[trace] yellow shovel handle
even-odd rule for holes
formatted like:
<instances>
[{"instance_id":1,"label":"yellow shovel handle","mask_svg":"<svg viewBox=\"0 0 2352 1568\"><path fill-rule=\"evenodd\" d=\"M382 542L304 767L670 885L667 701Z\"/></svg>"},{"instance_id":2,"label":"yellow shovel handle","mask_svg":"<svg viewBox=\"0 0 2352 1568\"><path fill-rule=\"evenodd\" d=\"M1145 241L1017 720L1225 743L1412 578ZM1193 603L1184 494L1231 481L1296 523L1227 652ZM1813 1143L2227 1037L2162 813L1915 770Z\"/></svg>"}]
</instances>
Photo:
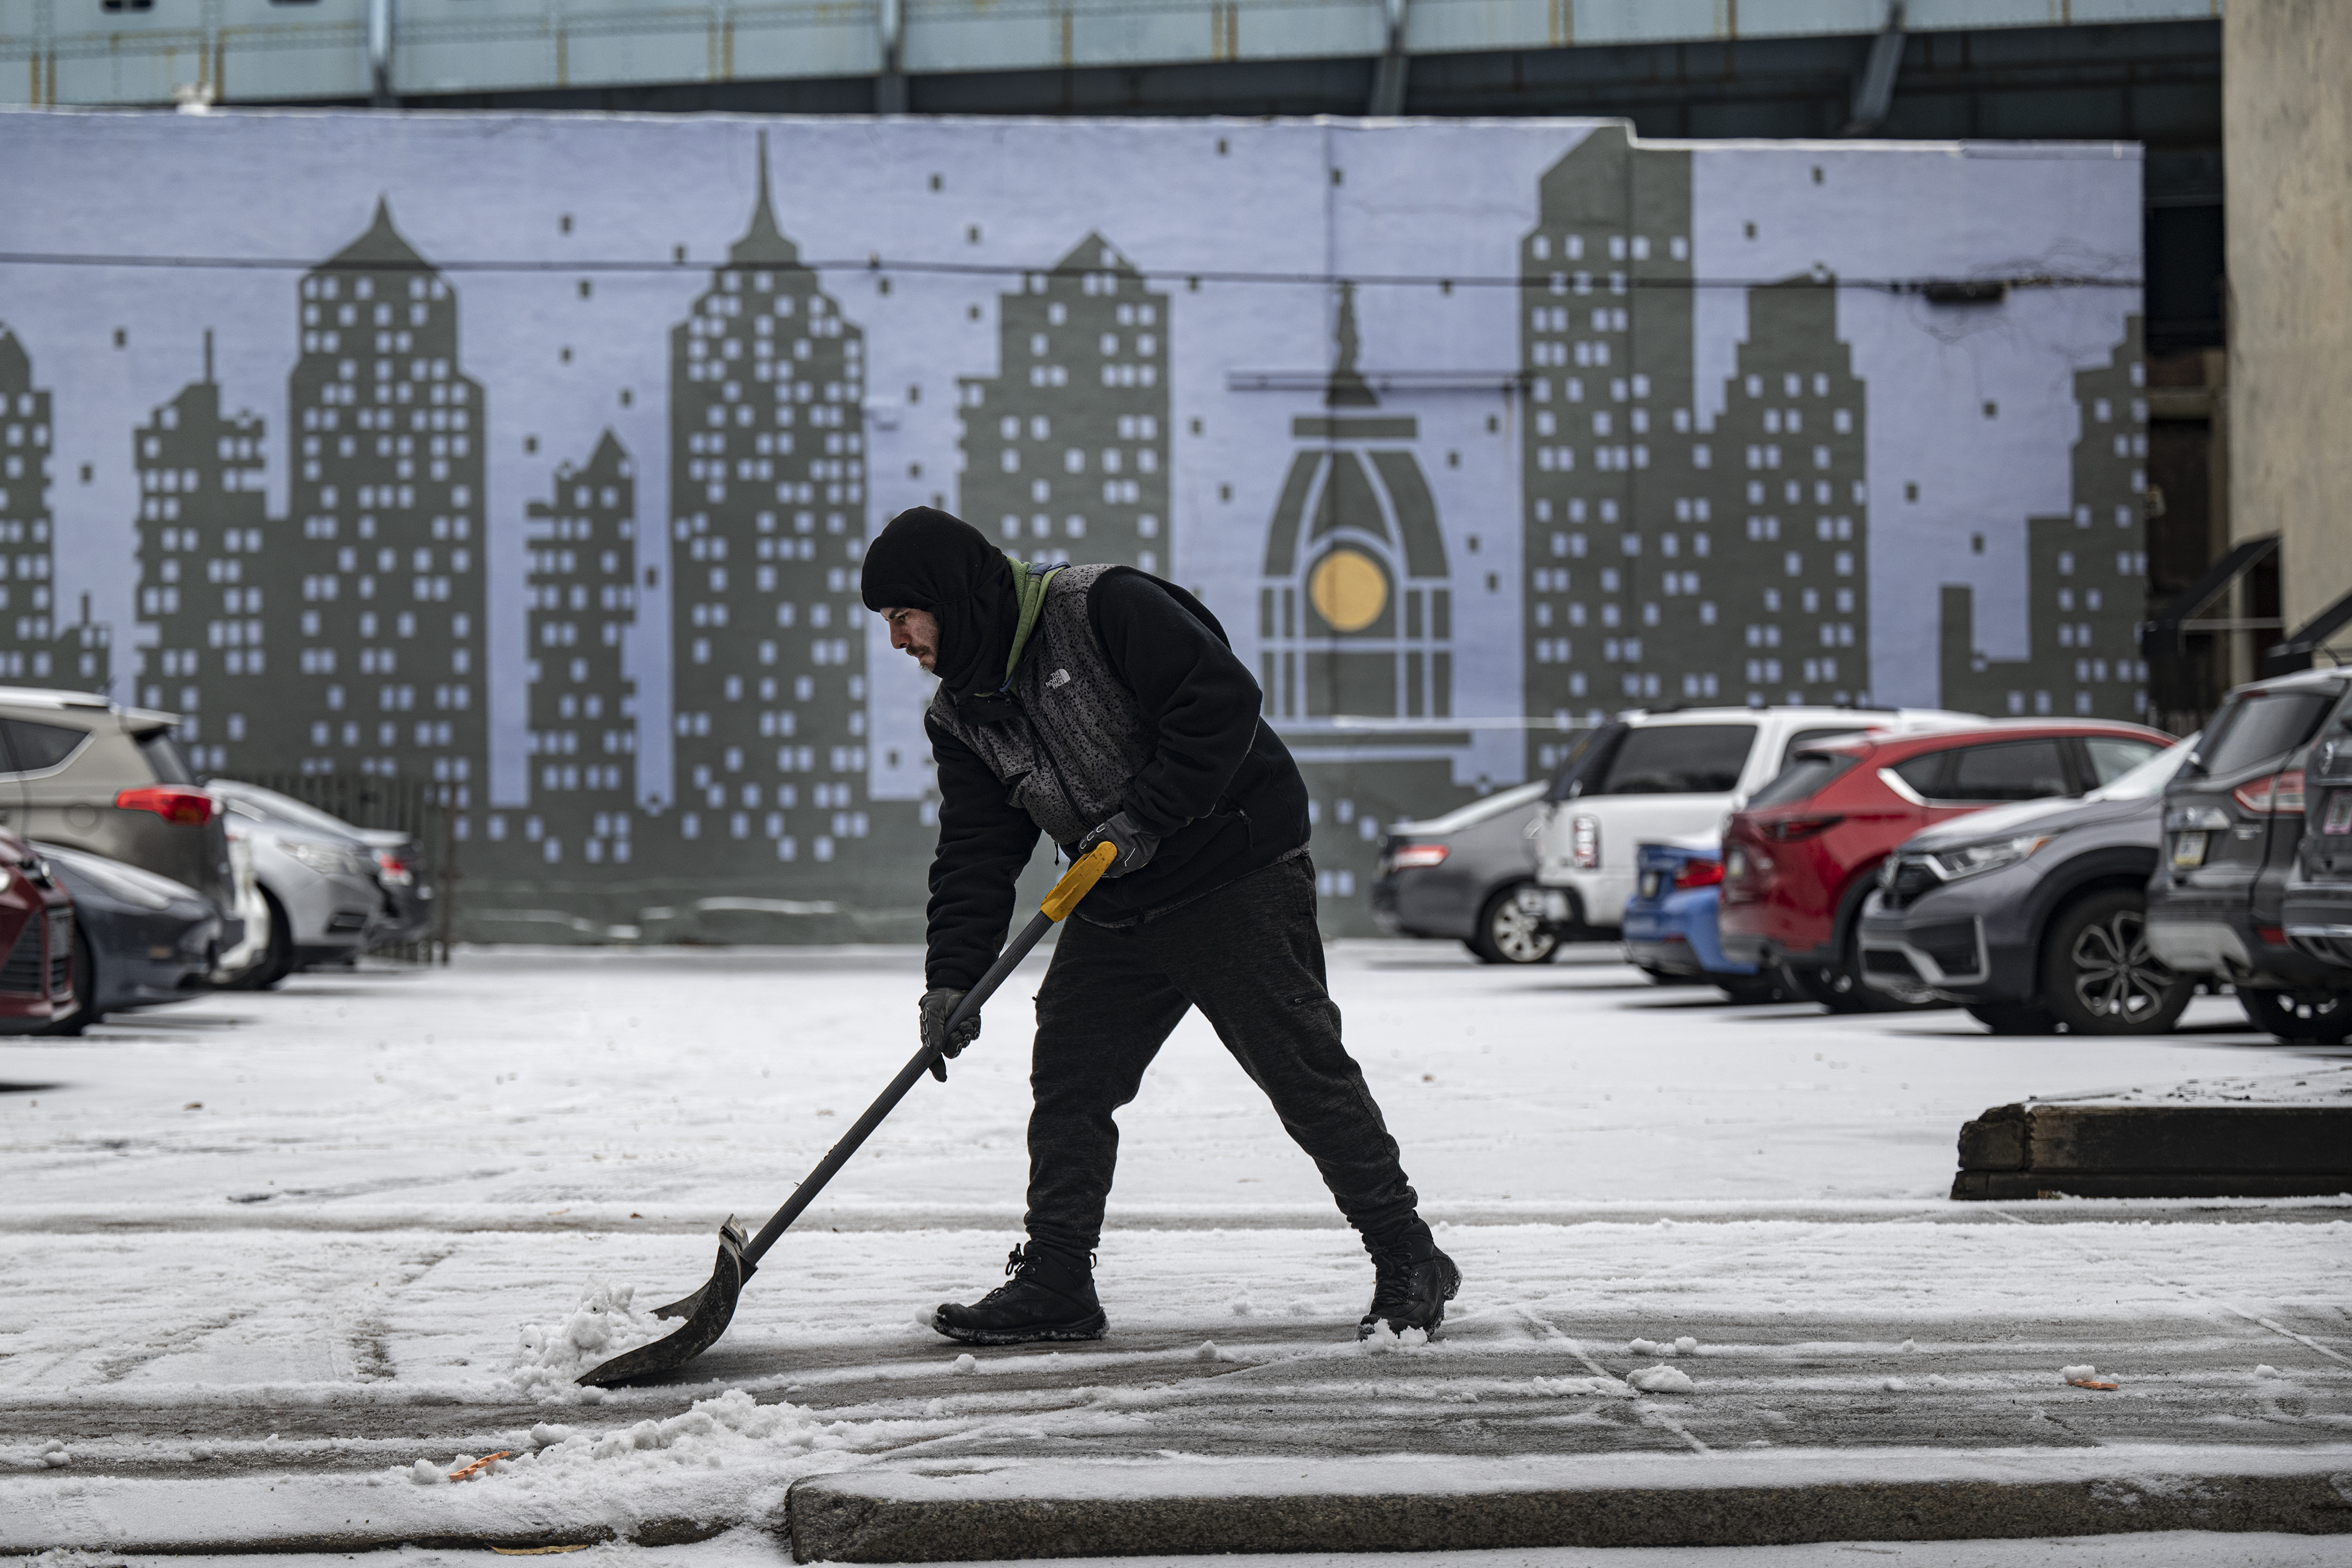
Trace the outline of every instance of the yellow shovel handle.
<instances>
[{"instance_id":1,"label":"yellow shovel handle","mask_svg":"<svg viewBox=\"0 0 2352 1568\"><path fill-rule=\"evenodd\" d=\"M1107 840L1084 856L1076 858L1042 902L1041 910L1050 921L1058 922L1066 917L1092 889L1108 868L1117 855L1116 845Z\"/></svg>"}]
</instances>

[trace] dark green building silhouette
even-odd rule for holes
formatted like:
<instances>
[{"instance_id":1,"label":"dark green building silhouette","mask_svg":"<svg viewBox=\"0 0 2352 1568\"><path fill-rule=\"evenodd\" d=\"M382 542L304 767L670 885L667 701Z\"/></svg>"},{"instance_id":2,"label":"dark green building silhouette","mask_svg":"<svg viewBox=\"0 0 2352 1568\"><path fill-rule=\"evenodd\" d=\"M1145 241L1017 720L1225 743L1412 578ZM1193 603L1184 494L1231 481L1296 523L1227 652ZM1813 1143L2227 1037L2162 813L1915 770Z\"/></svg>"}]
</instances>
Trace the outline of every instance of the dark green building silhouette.
<instances>
[{"instance_id":1,"label":"dark green building silhouette","mask_svg":"<svg viewBox=\"0 0 2352 1568\"><path fill-rule=\"evenodd\" d=\"M2147 668L2137 646L2137 626L2147 615L2147 564L2144 508L2147 422L2140 317L2133 316L2105 363L2077 371L2074 381L2080 431L2072 449L2072 505L2067 515L2027 520L2028 654L2022 660L1991 660L1976 645L1973 591L1965 584L1946 584L1941 591L1939 647L1942 701L1949 707L1997 715L2058 715L2137 721L2146 710Z\"/></svg>"},{"instance_id":2,"label":"dark green building silhouette","mask_svg":"<svg viewBox=\"0 0 2352 1568\"><path fill-rule=\"evenodd\" d=\"M856 584L868 517L864 424L865 340L777 226L770 202L764 138L751 225L672 335L669 493L676 842L703 847L687 859L720 874L757 877L754 845L769 865L827 861L871 833L866 785L865 625Z\"/></svg>"},{"instance_id":3,"label":"dark green building silhouette","mask_svg":"<svg viewBox=\"0 0 2352 1568\"><path fill-rule=\"evenodd\" d=\"M610 429L604 431L585 464L559 466L547 500L529 503L525 531L529 553L527 635L530 727L527 741L531 805L521 821L521 836L544 865L624 865L631 862L636 788L635 681L625 674L623 648L626 631L635 621L636 477L634 462ZM504 839L513 829L510 813L490 817L490 837Z\"/></svg>"},{"instance_id":4,"label":"dark green building silhouette","mask_svg":"<svg viewBox=\"0 0 2352 1568\"><path fill-rule=\"evenodd\" d=\"M1010 549L1036 560L1126 564L1164 575L1169 568L1169 326L1167 295L1150 289L1136 267L1098 234L1090 234L1049 270L1029 274L999 301L1000 374L961 379L961 514Z\"/></svg>"},{"instance_id":5,"label":"dark green building silhouette","mask_svg":"<svg viewBox=\"0 0 2352 1568\"><path fill-rule=\"evenodd\" d=\"M1526 689L1529 768L1547 771L1563 760L1556 731L1623 707L1676 701L1740 703L1865 701L1869 691L1864 388L1836 332L1836 289L1829 279L1801 279L1748 291L1748 331L1718 416L1710 420L1696 381L1689 152L1634 147L1622 126L1597 129L1541 177L1538 224L1521 240L1522 294Z\"/></svg>"},{"instance_id":6,"label":"dark green building silhouette","mask_svg":"<svg viewBox=\"0 0 2352 1568\"><path fill-rule=\"evenodd\" d=\"M151 632L139 654L137 700L183 715L179 737L196 768L230 775L256 771L251 743L253 718L282 701L286 642L268 647L273 595L262 556L267 535L278 526L266 516L265 421L249 412L225 413L214 371L212 333L205 334L203 373L132 432L133 466L139 479L137 618Z\"/></svg>"},{"instance_id":7,"label":"dark green building silhouette","mask_svg":"<svg viewBox=\"0 0 2352 1568\"><path fill-rule=\"evenodd\" d=\"M480 386L462 374L457 298L452 287L398 233L383 202L362 237L305 276L299 289L301 353L289 378L290 509L247 588L265 595L262 616L291 635L271 637L277 701L249 720L257 758L296 759L301 772L432 781L455 809L454 832L465 839L487 784L484 565L487 412Z\"/></svg>"},{"instance_id":8,"label":"dark green building silhouette","mask_svg":"<svg viewBox=\"0 0 2352 1568\"><path fill-rule=\"evenodd\" d=\"M1677 496L1675 524L1655 541L1657 557L1643 584L1659 589L1657 626L1683 663L1678 683L1663 683L1668 696L1752 702L1866 702L1870 691L1865 388L1852 370L1850 350L1836 335L1836 288L1830 280L1796 279L1747 291L1748 330L1709 440L1691 446L1708 466L1689 475L1688 516Z\"/></svg>"},{"instance_id":9,"label":"dark green building silhouette","mask_svg":"<svg viewBox=\"0 0 2352 1568\"><path fill-rule=\"evenodd\" d=\"M56 613L54 574L54 521L49 500L53 437L50 391L35 386L30 355L14 333L0 324L0 679L105 692L111 683L110 628L90 623L86 595L79 623L59 627Z\"/></svg>"}]
</instances>

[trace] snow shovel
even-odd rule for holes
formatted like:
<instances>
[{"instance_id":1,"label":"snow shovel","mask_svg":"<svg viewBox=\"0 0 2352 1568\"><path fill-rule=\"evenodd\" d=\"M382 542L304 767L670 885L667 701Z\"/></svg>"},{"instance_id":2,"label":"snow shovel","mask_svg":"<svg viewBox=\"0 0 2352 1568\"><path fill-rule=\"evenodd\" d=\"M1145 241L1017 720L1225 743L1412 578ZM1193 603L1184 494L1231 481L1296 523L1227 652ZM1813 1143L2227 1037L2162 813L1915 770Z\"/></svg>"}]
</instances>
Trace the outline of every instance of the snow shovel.
<instances>
[{"instance_id":1,"label":"snow shovel","mask_svg":"<svg viewBox=\"0 0 2352 1568\"><path fill-rule=\"evenodd\" d=\"M614 1387L644 1381L682 1367L719 1340L729 1326L741 1289L763 1257L933 1064L940 1052L925 1046L914 1057L750 1241L731 1217L721 1226L714 1270L709 1281L691 1295L653 1310L656 1319L685 1319L682 1326L665 1337L600 1363L576 1379L581 1385ZM1053 925L1068 915L1095 885L1116 856L1116 847L1107 841L1074 862L1042 902L1040 911L1010 942L950 1016L945 1036L973 1016Z\"/></svg>"}]
</instances>

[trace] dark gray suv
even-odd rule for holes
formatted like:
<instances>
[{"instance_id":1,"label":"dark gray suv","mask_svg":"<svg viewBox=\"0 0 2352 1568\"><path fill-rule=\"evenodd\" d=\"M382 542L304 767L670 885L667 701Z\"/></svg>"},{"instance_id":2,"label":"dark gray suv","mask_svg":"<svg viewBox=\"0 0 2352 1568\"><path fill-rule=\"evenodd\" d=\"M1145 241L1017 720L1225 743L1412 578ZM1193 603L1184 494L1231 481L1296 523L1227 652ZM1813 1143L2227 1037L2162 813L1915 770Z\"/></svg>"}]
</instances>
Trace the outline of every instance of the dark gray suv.
<instances>
[{"instance_id":1,"label":"dark gray suv","mask_svg":"<svg viewBox=\"0 0 2352 1568\"><path fill-rule=\"evenodd\" d=\"M2194 753L2194 738L2159 752L2084 798L2028 802L1955 818L1914 836L1887 858L1862 914L1858 935L1865 984L1905 1001L1956 1001L1998 1032L2105 1034L2151 1034L2170 1030L2195 989L2193 977L2176 973L2150 955L2147 936L2147 885L2156 868L2162 838L2166 786Z\"/></svg>"},{"instance_id":2,"label":"dark gray suv","mask_svg":"<svg viewBox=\"0 0 2352 1568\"><path fill-rule=\"evenodd\" d=\"M2216 711L2193 755L2167 788L2164 852L2148 886L2149 942L2154 953L2175 971L2231 984L2251 1022L2284 1039L2340 1041L2352 1037L2352 989L2344 970L2289 943L2284 900L2301 854L2305 829L2306 762L2326 721L2352 689L2352 670L2325 668L2275 678L2234 689Z\"/></svg>"},{"instance_id":3,"label":"dark gray suv","mask_svg":"<svg viewBox=\"0 0 2352 1568\"><path fill-rule=\"evenodd\" d=\"M0 821L24 837L58 844L128 863L197 889L226 912L236 909L226 838L217 799L200 785L172 735L179 719L171 714L114 706L100 696L0 686ZM242 921L231 917L223 947L242 940Z\"/></svg>"},{"instance_id":4,"label":"dark gray suv","mask_svg":"<svg viewBox=\"0 0 2352 1568\"><path fill-rule=\"evenodd\" d=\"M2326 965L2347 993L2352 993L2352 695L2347 695L2322 728L2309 752L2305 772L2305 822L2294 869L2289 877L2282 904L2283 922L2289 943L2302 953ZM2295 1021L2320 1037L2342 1037L2338 1031L2348 1021L2340 1005L2319 1004Z\"/></svg>"}]
</instances>

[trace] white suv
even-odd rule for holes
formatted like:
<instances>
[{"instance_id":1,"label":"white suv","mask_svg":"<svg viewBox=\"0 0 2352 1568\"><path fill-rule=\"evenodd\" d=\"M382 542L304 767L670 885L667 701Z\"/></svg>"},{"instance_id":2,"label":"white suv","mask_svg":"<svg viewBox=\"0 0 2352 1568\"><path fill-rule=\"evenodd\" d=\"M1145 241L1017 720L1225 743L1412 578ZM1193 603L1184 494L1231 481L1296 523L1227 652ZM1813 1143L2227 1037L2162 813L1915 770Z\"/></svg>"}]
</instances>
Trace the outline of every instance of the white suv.
<instances>
[{"instance_id":1,"label":"white suv","mask_svg":"<svg viewBox=\"0 0 2352 1568\"><path fill-rule=\"evenodd\" d=\"M1563 777L1538 818L1538 875L1547 921L1564 934L1594 935L1613 932L1634 889L1638 845L1718 832L1727 814L1781 770L1792 750L1827 738L1872 731L1896 732L1982 723L1979 716L1939 710L1801 707L1726 707L1657 713L1632 712L1601 730Z\"/></svg>"}]
</instances>

